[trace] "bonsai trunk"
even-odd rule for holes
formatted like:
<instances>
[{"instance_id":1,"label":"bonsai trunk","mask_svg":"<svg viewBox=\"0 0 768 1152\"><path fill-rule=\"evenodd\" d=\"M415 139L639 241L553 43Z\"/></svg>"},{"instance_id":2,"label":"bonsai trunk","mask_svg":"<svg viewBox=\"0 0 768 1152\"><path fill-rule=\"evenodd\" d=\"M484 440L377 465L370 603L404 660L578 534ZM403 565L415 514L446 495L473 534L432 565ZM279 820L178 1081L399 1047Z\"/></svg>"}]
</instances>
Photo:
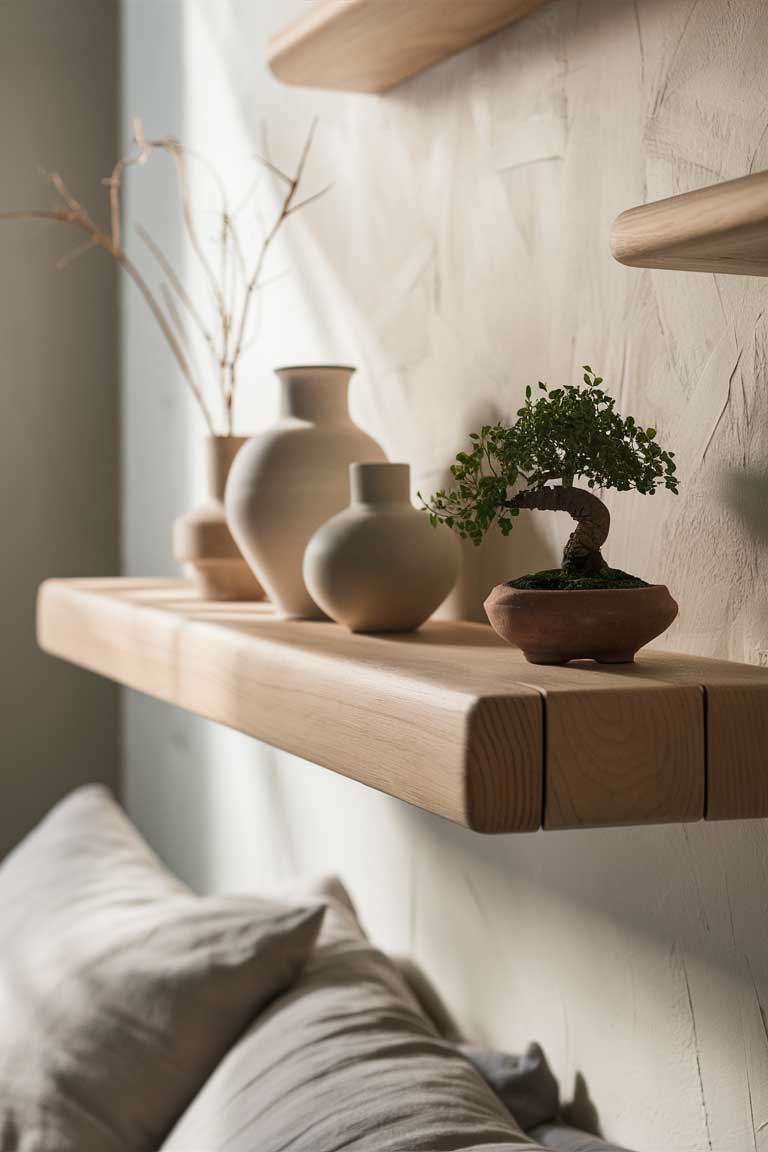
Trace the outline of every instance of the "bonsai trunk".
<instances>
[{"instance_id":1,"label":"bonsai trunk","mask_svg":"<svg viewBox=\"0 0 768 1152\"><path fill-rule=\"evenodd\" d=\"M610 513L604 503L590 491L567 485L559 485L518 493L513 501L519 508L565 511L578 522L564 549L561 569L570 575L581 577L595 575L604 569L606 565L600 550L608 535L610 524Z\"/></svg>"}]
</instances>

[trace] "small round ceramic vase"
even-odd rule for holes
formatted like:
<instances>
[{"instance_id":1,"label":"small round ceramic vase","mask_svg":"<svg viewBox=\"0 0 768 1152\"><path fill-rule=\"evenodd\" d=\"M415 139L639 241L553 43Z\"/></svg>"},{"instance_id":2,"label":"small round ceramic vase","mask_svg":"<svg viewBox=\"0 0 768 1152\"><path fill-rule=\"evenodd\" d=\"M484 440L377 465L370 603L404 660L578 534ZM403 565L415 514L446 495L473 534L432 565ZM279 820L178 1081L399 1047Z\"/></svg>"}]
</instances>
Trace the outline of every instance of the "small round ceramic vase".
<instances>
[{"instance_id":1,"label":"small round ceramic vase","mask_svg":"<svg viewBox=\"0 0 768 1152\"><path fill-rule=\"evenodd\" d=\"M275 425L249 440L239 453L230 472L225 499L227 517L234 539L280 614L288 618L324 618L324 614L308 592L301 572L306 544L319 526L342 509L347 501L347 468L352 461L361 459L384 460L385 456L378 444L350 420L347 403L349 382L355 369L341 366L286 367L276 370L280 388L280 417Z\"/></svg>"},{"instance_id":2,"label":"small round ceramic vase","mask_svg":"<svg viewBox=\"0 0 768 1152\"><path fill-rule=\"evenodd\" d=\"M262 600L265 592L241 554L228 527L223 503L226 481L234 458L246 441L246 437L212 436L206 440L206 461L208 497L200 506L175 521L173 529L173 551L175 559L189 570L201 597L209 600L242 601Z\"/></svg>"},{"instance_id":3,"label":"small round ceramic vase","mask_svg":"<svg viewBox=\"0 0 768 1152\"><path fill-rule=\"evenodd\" d=\"M354 632L400 632L416 630L444 600L455 583L459 568L459 546L454 534L444 527L432 528L427 516L410 504L410 470L408 464L368 462L350 464L351 504L317 530L309 542L304 558L304 580L313 598L328 615Z\"/></svg>"}]
</instances>

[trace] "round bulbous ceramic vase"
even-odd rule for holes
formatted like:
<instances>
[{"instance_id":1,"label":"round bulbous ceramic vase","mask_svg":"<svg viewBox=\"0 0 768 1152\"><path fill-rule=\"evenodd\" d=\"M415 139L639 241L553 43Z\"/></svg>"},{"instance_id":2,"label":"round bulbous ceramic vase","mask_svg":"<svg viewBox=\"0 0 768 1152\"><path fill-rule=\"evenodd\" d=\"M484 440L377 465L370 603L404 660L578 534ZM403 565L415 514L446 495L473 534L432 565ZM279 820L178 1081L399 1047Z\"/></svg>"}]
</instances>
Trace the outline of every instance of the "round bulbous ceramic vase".
<instances>
[{"instance_id":1,"label":"round bulbous ceramic vase","mask_svg":"<svg viewBox=\"0 0 768 1152\"><path fill-rule=\"evenodd\" d=\"M246 437L224 436L211 436L206 441L207 498L199 507L177 519L173 528L173 557L189 571L202 598L210 600L235 601L264 600L264 591L237 547L227 523L224 505L225 485L233 460L246 441Z\"/></svg>"},{"instance_id":2,"label":"round bulbous ceramic vase","mask_svg":"<svg viewBox=\"0 0 768 1152\"><path fill-rule=\"evenodd\" d=\"M385 454L377 443L352 422L347 408L348 388L354 369L340 366L286 367L276 370L280 388L280 414L276 425L250 439L237 455L227 482L225 503L228 522L234 538L255 575L282 616L289 618L323 618L325 614L306 589L302 569L305 546L318 527L343 508L347 500L347 468L355 459L384 460Z\"/></svg>"},{"instance_id":3,"label":"round bulbous ceramic vase","mask_svg":"<svg viewBox=\"0 0 768 1152\"><path fill-rule=\"evenodd\" d=\"M317 530L309 541L304 558L304 580L313 598L328 615L354 632L412 631L422 625L451 591L459 571L459 545L454 535L445 527L432 528L426 515L410 503L408 464L364 462L350 465L351 504Z\"/></svg>"}]
</instances>

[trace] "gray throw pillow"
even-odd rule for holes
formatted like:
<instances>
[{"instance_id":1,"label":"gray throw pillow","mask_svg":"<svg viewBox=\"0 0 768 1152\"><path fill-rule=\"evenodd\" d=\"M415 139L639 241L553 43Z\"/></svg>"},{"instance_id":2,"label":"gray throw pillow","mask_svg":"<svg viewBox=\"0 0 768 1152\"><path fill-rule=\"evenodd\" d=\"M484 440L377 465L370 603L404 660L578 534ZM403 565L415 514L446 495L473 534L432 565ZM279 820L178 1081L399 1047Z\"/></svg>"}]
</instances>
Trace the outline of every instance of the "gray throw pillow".
<instances>
[{"instance_id":1,"label":"gray throw pillow","mask_svg":"<svg viewBox=\"0 0 768 1152\"><path fill-rule=\"evenodd\" d=\"M161 865L105 789L92 785L65 799L0 865L0 1150L9 1152L154 1152L222 1057L259 1010L291 984L311 954L323 915L322 905L279 903L251 897L204 899L193 895Z\"/></svg>"},{"instance_id":2,"label":"gray throw pillow","mask_svg":"<svg viewBox=\"0 0 768 1152\"><path fill-rule=\"evenodd\" d=\"M515 1055L462 1043L458 1048L473 1064L499 1097L526 1133L538 1125L555 1121L559 1113L559 1087L540 1046L533 1041L522 1055Z\"/></svg>"},{"instance_id":3,"label":"gray throw pillow","mask_svg":"<svg viewBox=\"0 0 768 1152\"><path fill-rule=\"evenodd\" d=\"M536 1128L534 1134L551 1152L628 1152L628 1150L581 1131L559 1123L549 1123Z\"/></svg>"},{"instance_id":4,"label":"gray throw pillow","mask_svg":"<svg viewBox=\"0 0 768 1152\"><path fill-rule=\"evenodd\" d=\"M533 1147L474 1067L429 1022L392 962L368 944L348 898L338 882L324 889L328 909L317 950L297 982L257 1018L243 1038L231 1049L163 1146L163 1152L255 1152L417 1152L498 1152Z\"/></svg>"}]
</instances>

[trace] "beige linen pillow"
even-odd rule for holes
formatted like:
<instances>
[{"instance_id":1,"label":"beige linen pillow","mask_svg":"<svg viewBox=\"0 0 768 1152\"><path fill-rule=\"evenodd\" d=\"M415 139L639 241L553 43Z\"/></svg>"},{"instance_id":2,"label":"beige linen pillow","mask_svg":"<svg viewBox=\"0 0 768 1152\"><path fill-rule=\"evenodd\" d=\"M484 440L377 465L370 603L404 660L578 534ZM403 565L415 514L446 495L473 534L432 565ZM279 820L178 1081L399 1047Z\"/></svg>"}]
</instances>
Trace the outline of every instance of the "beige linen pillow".
<instances>
[{"instance_id":1,"label":"beige linen pillow","mask_svg":"<svg viewBox=\"0 0 768 1152\"><path fill-rule=\"evenodd\" d=\"M528 1140L475 1068L435 1031L392 962L368 944L347 895L337 880L324 888L328 909L316 952L295 984L262 1014L226 1056L164 1144L162 1152L364 1152L512 1152L541 1147Z\"/></svg>"},{"instance_id":2,"label":"beige linen pillow","mask_svg":"<svg viewBox=\"0 0 768 1152\"><path fill-rule=\"evenodd\" d=\"M280 903L253 897L208 899L193 895L163 867L104 788L93 786L81 789L59 804L0 866L0 1150L9 1152L153 1152L233 1042L261 1008L292 983L312 951L324 910L318 903Z\"/></svg>"}]
</instances>

